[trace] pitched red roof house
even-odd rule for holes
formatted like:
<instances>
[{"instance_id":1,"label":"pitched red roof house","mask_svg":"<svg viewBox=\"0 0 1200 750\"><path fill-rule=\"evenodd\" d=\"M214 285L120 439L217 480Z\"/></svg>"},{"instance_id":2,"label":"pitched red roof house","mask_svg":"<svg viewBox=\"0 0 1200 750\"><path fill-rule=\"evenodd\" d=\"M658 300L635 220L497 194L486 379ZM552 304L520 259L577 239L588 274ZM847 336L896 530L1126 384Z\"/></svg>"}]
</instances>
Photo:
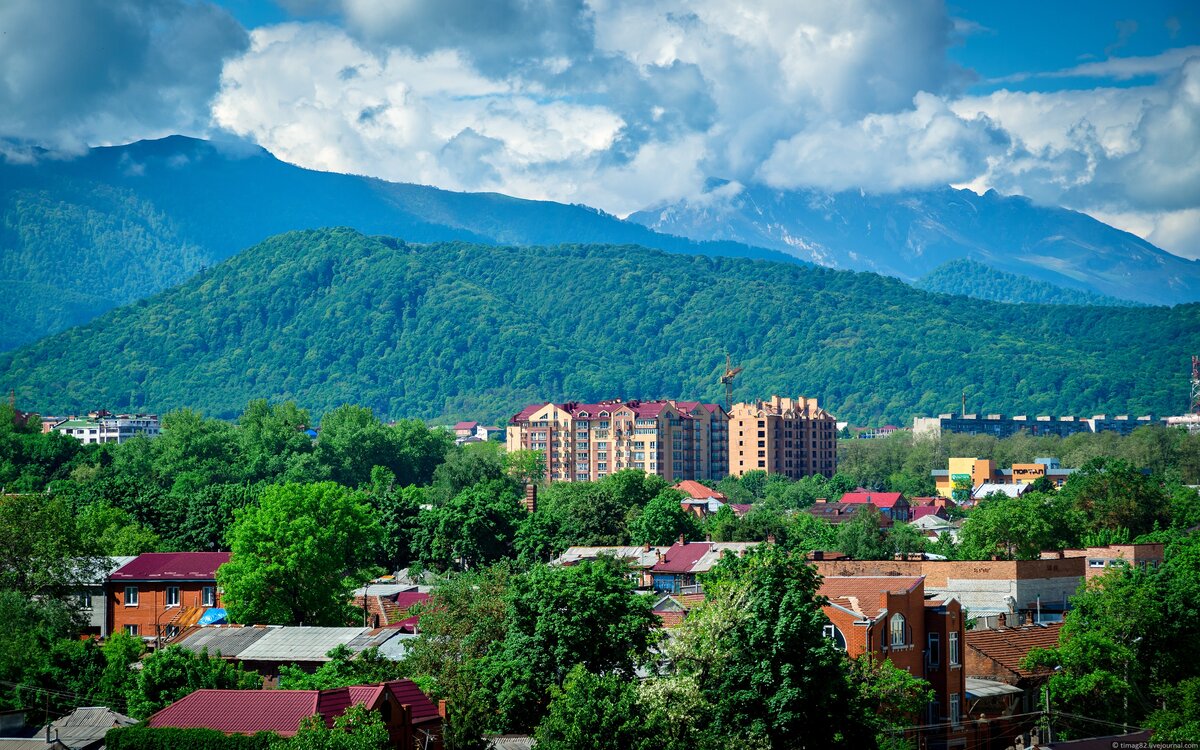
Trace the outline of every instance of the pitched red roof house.
<instances>
[{"instance_id":1,"label":"pitched red roof house","mask_svg":"<svg viewBox=\"0 0 1200 750\"><path fill-rule=\"evenodd\" d=\"M1042 625L1030 625L1014 628L1004 627L992 630L971 630L966 633L967 654L966 662L967 676L998 680L1014 684L1024 679L1047 674L1046 669L1040 672L1023 668L1022 662L1033 648L1052 648L1058 645L1061 623L1051 623Z\"/></svg>"},{"instance_id":2,"label":"pitched red roof house","mask_svg":"<svg viewBox=\"0 0 1200 750\"><path fill-rule=\"evenodd\" d=\"M716 490L710 488L695 480L684 480L673 486L673 488L681 491L693 498L699 500L716 499L722 501L727 500L726 496Z\"/></svg>"},{"instance_id":3,"label":"pitched red roof house","mask_svg":"<svg viewBox=\"0 0 1200 750\"><path fill-rule=\"evenodd\" d=\"M846 493L840 498L840 502L846 504L872 504L879 508L884 515L896 521L907 521L909 517L910 503L898 492L888 492L856 491Z\"/></svg>"},{"instance_id":4,"label":"pitched red roof house","mask_svg":"<svg viewBox=\"0 0 1200 750\"><path fill-rule=\"evenodd\" d=\"M409 680L399 680L375 685L364 685L325 690L197 690L151 716L146 722L148 727L207 728L229 734L253 734L264 730L286 737L294 736L305 717L320 714L328 726L350 706L361 703L370 711L379 711L396 748L414 750L424 731L438 736L440 748L441 716L438 708Z\"/></svg>"},{"instance_id":5,"label":"pitched red roof house","mask_svg":"<svg viewBox=\"0 0 1200 750\"><path fill-rule=\"evenodd\" d=\"M215 580L217 568L230 560L230 552L169 552L167 553L143 553L111 574L110 581Z\"/></svg>"}]
</instances>

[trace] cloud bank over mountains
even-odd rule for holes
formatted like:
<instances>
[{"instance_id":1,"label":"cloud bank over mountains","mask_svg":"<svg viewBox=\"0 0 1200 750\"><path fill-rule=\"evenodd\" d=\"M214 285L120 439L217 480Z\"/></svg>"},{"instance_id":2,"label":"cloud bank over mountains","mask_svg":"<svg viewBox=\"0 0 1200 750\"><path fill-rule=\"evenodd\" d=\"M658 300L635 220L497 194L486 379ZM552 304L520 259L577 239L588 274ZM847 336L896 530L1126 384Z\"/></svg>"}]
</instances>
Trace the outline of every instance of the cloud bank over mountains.
<instances>
[{"instance_id":1,"label":"cloud bank over mountains","mask_svg":"<svg viewBox=\"0 0 1200 750\"><path fill-rule=\"evenodd\" d=\"M967 95L975 74L953 63L949 50L978 28L953 17L942 1L838 0L819 1L635 0L441 0L287 0L291 20L246 32L224 11L202 2L124 0L99 6L92 21L43 11L41 2L15 0L0 10L0 27L24 29L0 40L0 135L70 144L126 141L176 131L192 134L233 133L303 166L427 184L594 205L621 215L650 205L700 195L710 177L789 188L896 190L952 184L1024 194L1039 201L1084 210L1187 257L1200 257L1200 47L1178 47L1150 57L1119 57L1026 76L1070 79L1070 87L1050 92L1021 91L1019 75L991 94ZM33 93L51 83L65 84L62 94L40 102ZM52 28L62 29L52 45L37 41ZM83 57L62 54L66 48L88 50Z\"/></svg>"}]
</instances>

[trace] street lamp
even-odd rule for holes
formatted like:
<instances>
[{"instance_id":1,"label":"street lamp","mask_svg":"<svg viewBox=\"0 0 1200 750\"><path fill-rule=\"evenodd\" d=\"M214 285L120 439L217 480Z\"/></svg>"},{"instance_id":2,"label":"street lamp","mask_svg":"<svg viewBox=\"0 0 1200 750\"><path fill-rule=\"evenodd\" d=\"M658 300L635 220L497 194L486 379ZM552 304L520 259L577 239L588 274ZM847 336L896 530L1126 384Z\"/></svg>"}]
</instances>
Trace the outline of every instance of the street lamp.
<instances>
[{"instance_id":1,"label":"street lamp","mask_svg":"<svg viewBox=\"0 0 1200 750\"><path fill-rule=\"evenodd\" d=\"M1046 727L1046 744L1052 743L1052 726L1050 716L1050 690L1051 680L1054 675L1047 679L1045 690L1045 705ZM1062 665L1054 666L1054 673L1059 673L1062 669Z\"/></svg>"}]
</instances>

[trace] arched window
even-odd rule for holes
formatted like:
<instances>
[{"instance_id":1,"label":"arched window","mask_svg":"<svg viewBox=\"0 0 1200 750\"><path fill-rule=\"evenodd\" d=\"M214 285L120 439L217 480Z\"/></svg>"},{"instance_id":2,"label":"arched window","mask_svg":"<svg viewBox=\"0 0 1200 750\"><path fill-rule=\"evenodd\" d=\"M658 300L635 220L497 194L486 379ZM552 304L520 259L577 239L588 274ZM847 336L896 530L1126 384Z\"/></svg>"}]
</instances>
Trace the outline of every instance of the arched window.
<instances>
[{"instance_id":1,"label":"arched window","mask_svg":"<svg viewBox=\"0 0 1200 750\"><path fill-rule=\"evenodd\" d=\"M899 613L895 613L890 620L890 642L891 646L902 646L906 644L906 622L904 616Z\"/></svg>"},{"instance_id":2,"label":"arched window","mask_svg":"<svg viewBox=\"0 0 1200 750\"><path fill-rule=\"evenodd\" d=\"M838 648L842 650L846 650L846 641L842 633L836 626L828 622L823 626L823 635L833 641Z\"/></svg>"}]
</instances>

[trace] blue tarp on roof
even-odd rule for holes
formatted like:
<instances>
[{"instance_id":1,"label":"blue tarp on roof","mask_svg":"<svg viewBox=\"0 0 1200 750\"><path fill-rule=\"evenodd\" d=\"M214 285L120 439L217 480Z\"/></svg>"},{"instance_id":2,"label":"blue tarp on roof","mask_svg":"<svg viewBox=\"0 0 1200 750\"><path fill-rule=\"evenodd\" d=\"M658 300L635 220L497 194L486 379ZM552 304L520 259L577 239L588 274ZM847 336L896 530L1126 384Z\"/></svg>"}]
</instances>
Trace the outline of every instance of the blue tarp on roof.
<instances>
[{"instance_id":1,"label":"blue tarp on roof","mask_svg":"<svg viewBox=\"0 0 1200 750\"><path fill-rule=\"evenodd\" d=\"M221 608L210 608L201 616L197 622L198 625L208 625L221 624L227 622L227 613L225 609Z\"/></svg>"}]
</instances>

